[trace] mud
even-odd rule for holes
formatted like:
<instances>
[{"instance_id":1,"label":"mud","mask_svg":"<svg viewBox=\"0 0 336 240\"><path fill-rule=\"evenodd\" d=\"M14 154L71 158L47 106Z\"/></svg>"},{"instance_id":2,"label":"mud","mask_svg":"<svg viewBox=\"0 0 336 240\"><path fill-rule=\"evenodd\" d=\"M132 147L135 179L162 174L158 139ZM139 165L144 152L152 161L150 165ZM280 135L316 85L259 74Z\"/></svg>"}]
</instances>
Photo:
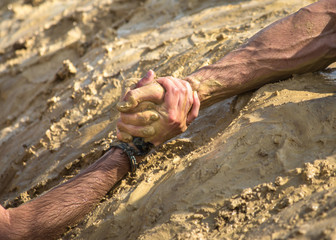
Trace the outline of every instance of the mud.
<instances>
[{"instance_id":1,"label":"mud","mask_svg":"<svg viewBox=\"0 0 336 240\"><path fill-rule=\"evenodd\" d=\"M215 1L135 1L107 1L18 0L0 2L0 153L0 203L6 207L15 207L36 197L73 176L100 157L115 138L115 127L118 116L116 105L123 90L125 80L140 77L152 68L158 76L171 75L178 77L186 76L200 67L213 63L265 26L278 19L285 16L314 1ZM69 230L61 239L300 239L335 239L336 179L336 72L331 68L327 71L296 76L288 80L266 85L258 90L225 100L203 110L186 132L160 147L148 157L135 176L128 176L117 185L83 221Z\"/></svg>"}]
</instances>

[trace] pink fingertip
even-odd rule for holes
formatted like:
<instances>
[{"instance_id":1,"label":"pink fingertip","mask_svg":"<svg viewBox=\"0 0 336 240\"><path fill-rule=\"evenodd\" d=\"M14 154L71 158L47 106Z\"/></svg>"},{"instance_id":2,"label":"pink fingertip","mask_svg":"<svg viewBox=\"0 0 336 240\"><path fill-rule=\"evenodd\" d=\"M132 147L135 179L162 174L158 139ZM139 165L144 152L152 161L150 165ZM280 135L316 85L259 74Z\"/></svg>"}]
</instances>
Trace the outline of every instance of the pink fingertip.
<instances>
[{"instance_id":1,"label":"pink fingertip","mask_svg":"<svg viewBox=\"0 0 336 240\"><path fill-rule=\"evenodd\" d=\"M150 77L148 76L153 75L154 78L155 76L155 72L151 69L146 73L151 75L147 76Z\"/></svg>"},{"instance_id":2,"label":"pink fingertip","mask_svg":"<svg viewBox=\"0 0 336 240\"><path fill-rule=\"evenodd\" d=\"M150 83L154 80L155 76L155 75L154 71L150 69L142 79L136 84L136 88L137 88L141 87Z\"/></svg>"}]
</instances>

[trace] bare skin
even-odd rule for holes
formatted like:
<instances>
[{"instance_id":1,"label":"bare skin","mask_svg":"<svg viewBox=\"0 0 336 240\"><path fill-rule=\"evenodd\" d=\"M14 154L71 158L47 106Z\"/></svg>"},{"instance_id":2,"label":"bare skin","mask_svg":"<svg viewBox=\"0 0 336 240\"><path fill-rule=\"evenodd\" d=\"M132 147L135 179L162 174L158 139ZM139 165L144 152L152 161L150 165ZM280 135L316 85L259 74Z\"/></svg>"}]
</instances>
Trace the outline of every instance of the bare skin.
<instances>
[{"instance_id":1,"label":"bare skin","mask_svg":"<svg viewBox=\"0 0 336 240\"><path fill-rule=\"evenodd\" d=\"M336 0L320 0L320 1L303 8L297 12L282 19L272 24L255 35L245 44L236 50L229 53L216 63L202 68L181 80L189 82L193 90L196 90L202 107L208 106L218 101L259 87L265 84L287 78L294 74L299 74L321 70L325 68L336 60ZM121 122L118 126L122 126L123 134L119 134L118 138L122 139L126 134L150 139L163 139L155 144L165 142L164 134L166 129L172 130L171 126L160 125L160 130L155 131L152 136L143 134L142 129L155 125L150 121L140 124L139 116L144 109L139 107L143 100L157 102L158 98L152 94L149 84L144 88L137 88L130 91L119 105L126 106L130 96L133 96L133 100L138 106L130 105L125 108L117 108L121 113ZM169 107L162 110L168 112L175 107L164 97L164 104ZM170 90L167 85L174 86L174 83L169 81L169 77L164 87L168 96ZM124 113L135 120L131 123L124 121ZM182 121L175 126L180 126L186 123L184 119L178 119ZM174 112L175 115L188 114L188 112ZM175 133L182 131L178 128Z\"/></svg>"},{"instance_id":2,"label":"bare skin","mask_svg":"<svg viewBox=\"0 0 336 240\"><path fill-rule=\"evenodd\" d=\"M123 177L130 171L130 166L128 157L119 148L113 148L104 155L92 165L72 179L41 196L31 201L16 208L6 209L0 206L0 239L55 239L65 232L67 228L82 219L86 214L90 212L106 193Z\"/></svg>"}]
</instances>

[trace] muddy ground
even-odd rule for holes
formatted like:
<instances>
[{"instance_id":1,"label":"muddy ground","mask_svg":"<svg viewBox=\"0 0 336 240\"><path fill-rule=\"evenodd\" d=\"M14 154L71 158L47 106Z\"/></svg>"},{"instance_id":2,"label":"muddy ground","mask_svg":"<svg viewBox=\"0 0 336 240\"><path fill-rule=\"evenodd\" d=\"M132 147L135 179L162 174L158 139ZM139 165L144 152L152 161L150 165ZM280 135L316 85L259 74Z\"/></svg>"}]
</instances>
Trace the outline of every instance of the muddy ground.
<instances>
[{"instance_id":1,"label":"muddy ground","mask_svg":"<svg viewBox=\"0 0 336 240\"><path fill-rule=\"evenodd\" d=\"M0 115L0 203L8 208L18 206L40 195L77 174L101 156L115 138L115 128L118 115L115 107L121 94L125 79L142 77L148 69L153 69L158 76L171 75L178 77L186 76L200 67L214 62L244 42L260 29L314 1L256 0L227 1L211 0L168 1L145 0L5 0L0 2ZM186 132L159 148L148 157L135 176L128 176L106 196L96 208L79 224L69 229L61 239L336 239L336 72L331 68L326 71L298 76L225 100L203 110Z\"/></svg>"}]
</instances>

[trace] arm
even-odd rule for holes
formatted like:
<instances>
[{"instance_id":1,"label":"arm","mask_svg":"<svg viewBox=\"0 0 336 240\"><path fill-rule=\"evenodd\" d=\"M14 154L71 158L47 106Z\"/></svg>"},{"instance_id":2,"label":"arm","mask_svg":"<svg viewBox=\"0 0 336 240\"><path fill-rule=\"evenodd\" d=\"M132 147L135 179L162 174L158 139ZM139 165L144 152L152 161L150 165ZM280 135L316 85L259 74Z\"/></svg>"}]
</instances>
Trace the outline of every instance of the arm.
<instances>
[{"instance_id":1,"label":"arm","mask_svg":"<svg viewBox=\"0 0 336 240\"><path fill-rule=\"evenodd\" d=\"M67 227L77 222L90 212L101 199L130 169L128 157L119 148L112 148L97 161L74 178L32 201L15 208L6 210L0 206L0 239L51 239L55 238L65 231Z\"/></svg>"},{"instance_id":2,"label":"arm","mask_svg":"<svg viewBox=\"0 0 336 240\"><path fill-rule=\"evenodd\" d=\"M336 0L321 0L316 3L303 8L297 12L282 19L272 24L255 35L245 44L236 50L229 53L216 63L202 68L183 79L191 84L192 89L197 91L198 98L194 96L194 103L200 100L202 108L218 101L259 87L267 83L287 78L293 74L297 74L321 70L336 60ZM130 91L120 104L118 109L121 113L121 120L118 125L121 130L135 136L143 137L150 140L154 138L158 140L156 144L162 143L166 140L163 129L169 129L175 134L183 131L173 131L172 127L163 122L160 126L160 131L153 131L151 136L144 134L141 130L155 125L155 122L140 122L144 108L139 107L143 100L156 102L160 99L149 90L151 86L147 85ZM165 81L165 92L163 113L172 113L173 119L180 114L188 114L181 109L171 112L177 107L168 102L166 96L172 94L172 89L179 88L167 77ZM191 113L191 121L197 116L198 111L197 106ZM186 124L186 119L179 119L181 125ZM131 122L125 122L129 118L135 119ZM118 139L123 139L120 134ZM155 108L159 112L163 110Z\"/></svg>"},{"instance_id":3,"label":"arm","mask_svg":"<svg viewBox=\"0 0 336 240\"><path fill-rule=\"evenodd\" d=\"M259 87L267 83L287 78L294 74L317 71L323 69L336 60L336 0L322 0L318 2L303 8L297 12L272 24L258 33L250 39L247 43L236 50L229 53L216 63L202 68L185 78L198 93L202 106L206 106L211 104L219 99L227 98Z\"/></svg>"}]
</instances>

